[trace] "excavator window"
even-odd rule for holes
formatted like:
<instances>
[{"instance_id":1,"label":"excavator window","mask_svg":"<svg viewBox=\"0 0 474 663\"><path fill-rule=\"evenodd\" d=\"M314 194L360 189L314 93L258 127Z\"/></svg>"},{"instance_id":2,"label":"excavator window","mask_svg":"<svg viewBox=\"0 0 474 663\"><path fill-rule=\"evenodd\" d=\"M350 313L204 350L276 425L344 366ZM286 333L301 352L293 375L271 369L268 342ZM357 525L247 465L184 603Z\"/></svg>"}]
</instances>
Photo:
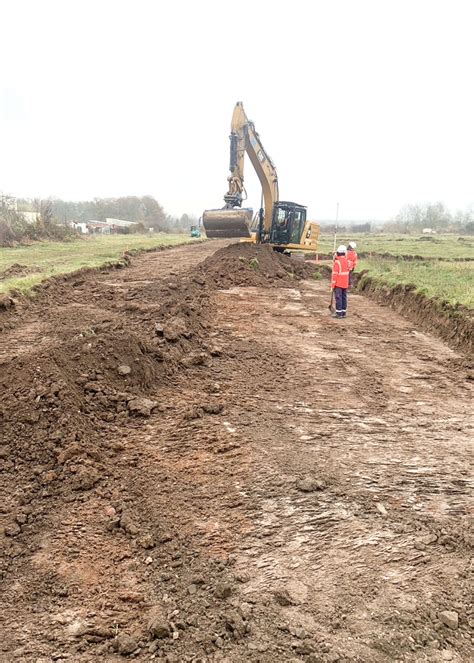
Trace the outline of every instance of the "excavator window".
<instances>
[{"instance_id":1,"label":"excavator window","mask_svg":"<svg viewBox=\"0 0 474 663\"><path fill-rule=\"evenodd\" d=\"M300 209L293 209L293 221L291 231L291 243L300 243L301 239L301 235L303 231L305 218L305 211Z\"/></svg>"},{"instance_id":2,"label":"excavator window","mask_svg":"<svg viewBox=\"0 0 474 663\"><path fill-rule=\"evenodd\" d=\"M278 226L283 227L287 226L289 219L289 213L287 210L283 209L278 209L277 220L277 222Z\"/></svg>"}]
</instances>

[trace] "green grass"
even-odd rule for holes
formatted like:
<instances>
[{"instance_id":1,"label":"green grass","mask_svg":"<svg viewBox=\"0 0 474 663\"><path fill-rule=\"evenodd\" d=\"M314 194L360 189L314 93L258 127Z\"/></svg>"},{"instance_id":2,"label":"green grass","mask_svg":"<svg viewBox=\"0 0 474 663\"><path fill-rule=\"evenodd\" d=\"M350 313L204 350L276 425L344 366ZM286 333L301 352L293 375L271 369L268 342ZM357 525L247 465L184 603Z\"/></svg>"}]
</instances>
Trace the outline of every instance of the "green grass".
<instances>
[{"instance_id":1,"label":"green grass","mask_svg":"<svg viewBox=\"0 0 474 663\"><path fill-rule=\"evenodd\" d=\"M357 271L368 270L369 275L382 285L394 286L398 284L414 285L417 291L422 292L428 297L446 301L455 306L460 304L474 310L474 262L463 262L459 259L474 259L474 237L466 236L460 240L458 235L441 234L428 237L433 239L419 239L424 235L408 235L381 233L372 233L354 234L340 233L337 237L337 244L346 244L351 240L357 242L357 253L373 253L374 256L359 260ZM334 245L334 235L324 234L320 236L319 247L320 254L331 253ZM389 253L393 256L421 256L428 260L385 259L375 254Z\"/></svg>"},{"instance_id":2,"label":"green grass","mask_svg":"<svg viewBox=\"0 0 474 663\"><path fill-rule=\"evenodd\" d=\"M347 244L351 239L357 242L357 252L389 253L395 256L406 255L417 255L429 258L444 258L452 259L469 258L474 259L474 236L465 236L461 241L457 235L436 235L432 236L414 235L403 235L376 233L352 234L342 233L337 235L337 244ZM322 234L318 243L320 253L331 253L334 245L334 235Z\"/></svg>"},{"instance_id":3,"label":"green grass","mask_svg":"<svg viewBox=\"0 0 474 663\"><path fill-rule=\"evenodd\" d=\"M394 286L400 283L414 285L417 291L421 292L430 298L436 298L446 301L455 306L460 304L474 310L474 263L470 262L420 261L397 261L374 257L360 261L357 268L357 272L365 269L369 270L369 276L373 277L381 283Z\"/></svg>"},{"instance_id":4,"label":"green grass","mask_svg":"<svg viewBox=\"0 0 474 663\"><path fill-rule=\"evenodd\" d=\"M122 235L87 237L70 242L41 242L26 246L11 248L0 248L0 273L4 271L16 263L32 268L39 267L41 272L31 273L26 276L0 280L0 293L4 293L17 290L25 294L34 286L51 276L73 272L85 267L99 267L111 262L117 261L126 250L149 249L163 245L175 245L190 241L200 242L199 238L192 240L185 234L166 234L159 233L147 235Z\"/></svg>"}]
</instances>

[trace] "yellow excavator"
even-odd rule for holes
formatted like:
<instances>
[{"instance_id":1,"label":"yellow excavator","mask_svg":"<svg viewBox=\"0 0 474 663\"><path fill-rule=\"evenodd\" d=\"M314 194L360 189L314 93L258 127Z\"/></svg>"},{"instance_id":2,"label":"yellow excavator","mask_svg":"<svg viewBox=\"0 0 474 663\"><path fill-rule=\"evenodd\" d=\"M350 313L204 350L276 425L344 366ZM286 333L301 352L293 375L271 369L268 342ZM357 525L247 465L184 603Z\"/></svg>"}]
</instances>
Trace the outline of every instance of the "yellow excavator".
<instances>
[{"instance_id":1,"label":"yellow excavator","mask_svg":"<svg viewBox=\"0 0 474 663\"><path fill-rule=\"evenodd\" d=\"M253 123L248 119L241 102L237 102L232 116L230 140L230 172L228 190L224 196L225 206L221 209L213 209L204 211L202 218L207 237L214 238L241 238L241 242L270 243L276 251L317 251L317 241L320 230L317 223L306 220L306 207L292 202L279 200L278 179L275 166L264 148ZM244 182L244 166L245 152L248 155L262 186L262 205L255 217L251 208L242 208L245 193Z\"/></svg>"}]
</instances>

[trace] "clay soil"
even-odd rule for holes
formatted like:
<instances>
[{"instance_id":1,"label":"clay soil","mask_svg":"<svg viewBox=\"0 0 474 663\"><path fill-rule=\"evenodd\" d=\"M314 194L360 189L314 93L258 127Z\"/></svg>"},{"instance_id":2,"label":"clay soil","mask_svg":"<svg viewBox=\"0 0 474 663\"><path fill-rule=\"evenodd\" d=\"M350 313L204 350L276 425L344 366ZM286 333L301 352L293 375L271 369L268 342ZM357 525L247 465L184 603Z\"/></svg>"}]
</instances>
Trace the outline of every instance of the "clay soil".
<instances>
[{"instance_id":1,"label":"clay soil","mask_svg":"<svg viewBox=\"0 0 474 663\"><path fill-rule=\"evenodd\" d=\"M127 268L80 275L41 286L32 302L19 302L0 314L0 477L1 613L0 662L107 661L228 662L304 662L471 661L473 649L472 577L470 571L472 496L472 383L465 358L390 309L360 295L351 295L349 317L341 321L328 316L328 281L312 278L314 268L268 250L217 241L134 257Z\"/></svg>"}]
</instances>

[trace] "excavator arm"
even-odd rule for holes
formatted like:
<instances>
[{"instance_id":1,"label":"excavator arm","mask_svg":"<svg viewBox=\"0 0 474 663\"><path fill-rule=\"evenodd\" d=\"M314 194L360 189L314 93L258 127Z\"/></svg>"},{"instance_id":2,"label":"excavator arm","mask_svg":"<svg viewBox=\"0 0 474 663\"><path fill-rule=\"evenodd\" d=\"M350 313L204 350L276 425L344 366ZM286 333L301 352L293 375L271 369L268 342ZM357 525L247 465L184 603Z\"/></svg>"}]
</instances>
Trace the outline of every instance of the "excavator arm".
<instances>
[{"instance_id":1,"label":"excavator arm","mask_svg":"<svg viewBox=\"0 0 474 663\"><path fill-rule=\"evenodd\" d=\"M279 200L278 180L275 166L264 148L252 122L247 118L242 102L237 102L232 116L230 140L230 174L228 178L228 190L224 197L225 207L221 210L207 210L203 216L203 221L208 237L246 237L250 235L249 227L251 219L251 210L240 209L245 195L244 179L244 170L245 152L248 155L261 184L264 204L263 217L263 233L269 235L272 220L273 206Z\"/></svg>"},{"instance_id":2,"label":"excavator arm","mask_svg":"<svg viewBox=\"0 0 474 663\"><path fill-rule=\"evenodd\" d=\"M264 203L264 232L268 234L271 224L273 205L279 200L278 179L275 166L265 150L253 123L247 118L242 102L237 102L232 116L230 142L230 176L228 177L229 187L228 193L223 197L228 207L241 207L242 201L242 192L245 192L244 183L244 158L246 152L261 183Z\"/></svg>"}]
</instances>

